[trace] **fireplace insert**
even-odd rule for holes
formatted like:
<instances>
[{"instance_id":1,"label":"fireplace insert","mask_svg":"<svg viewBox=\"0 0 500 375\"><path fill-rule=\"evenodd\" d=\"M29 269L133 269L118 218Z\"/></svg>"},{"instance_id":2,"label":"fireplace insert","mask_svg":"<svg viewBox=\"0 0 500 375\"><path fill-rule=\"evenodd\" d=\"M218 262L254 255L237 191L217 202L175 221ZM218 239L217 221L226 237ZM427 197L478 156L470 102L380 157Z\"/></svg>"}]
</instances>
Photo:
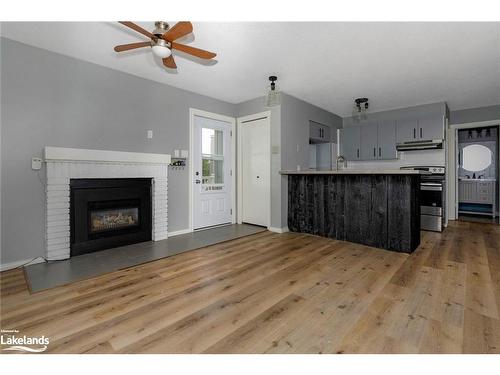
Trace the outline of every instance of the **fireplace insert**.
<instances>
[{"instance_id":1,"label":"fireplace insert","mask_svg":"<svg viewBox=\"0 0 500 375\"><path fill-rule=\"evenodd\" d=\"M123 179L117 178L115 179L70 179L70 219L71 241L71 256L74 256L119 246L151 240L152 230L152 213L151 178L129 178Z\"/></svg>"}]
</instances>

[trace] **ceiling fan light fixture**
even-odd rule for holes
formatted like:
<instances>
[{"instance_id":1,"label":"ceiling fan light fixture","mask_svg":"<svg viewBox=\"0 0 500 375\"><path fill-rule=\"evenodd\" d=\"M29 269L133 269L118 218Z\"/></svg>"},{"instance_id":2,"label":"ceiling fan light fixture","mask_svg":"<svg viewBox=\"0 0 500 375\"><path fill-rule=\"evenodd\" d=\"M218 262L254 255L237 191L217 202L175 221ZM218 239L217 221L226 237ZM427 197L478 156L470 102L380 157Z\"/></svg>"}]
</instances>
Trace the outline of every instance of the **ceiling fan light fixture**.
<instances>
[{"instance_id":1,"label":"ceiling fan light fixture","mask_svg":"<svg viewBox=\"0 0 500 375\"><path fill-rule=\"evenodd\" d=\"M171 51L166 41L162 39L158 39L157 41L153 42L152 43L152 50L155 55L163 59L168 57L171 55Z\"/></svg>"}]
</instances>

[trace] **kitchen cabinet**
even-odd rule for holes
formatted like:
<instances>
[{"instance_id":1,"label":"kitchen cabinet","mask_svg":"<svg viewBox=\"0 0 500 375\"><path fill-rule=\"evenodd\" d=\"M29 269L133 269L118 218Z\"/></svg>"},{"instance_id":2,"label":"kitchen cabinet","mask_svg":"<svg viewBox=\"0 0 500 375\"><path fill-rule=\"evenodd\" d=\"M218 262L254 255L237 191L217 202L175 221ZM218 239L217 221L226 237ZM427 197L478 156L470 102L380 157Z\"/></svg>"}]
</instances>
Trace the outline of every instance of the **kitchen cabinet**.
<instances>
[{"instance_id":1,"label":"kitchen cabinet","mask_svg":"<svg viewBox=\"0 0 500 375\"><path fill-rule=\"evenodd\" d=\"M348 161L356 160L360 160L361 136L361 126L350 126L340 130L340 155L344 156Z\"/></svg>"},{"instance_id":2,"label":"kitchen cabinet","mask_svg":"<svg viewBox=\"0 0 500 375\"><path fill-rule=\"evenodd\" d=\"M418 125L418 121L415 119L402 119L397 121L397 143L401 143L414 141L418 141L417 135Z\"/></svg>"},{"instance_id":3,"label":"kitchen cabinet","mask_svg":"<svg viewBox=\"0 0 500 375\"><path fill-rule=\"evenodd\" d=\"M381 160L393 159L397 159L396 140L396 121L380 121L378 125L378 129L377 140L378 143L377 158Z\"/></svg>"},{"instance_id":4,"label":"kitchen cabinet","mask_svg":"<svg viewBox=\"0 0 500 375\"><path fill-rule=\"evenodd\" d=\"M378 158L378 144L377 140L378 136L378 123L368 123L364 124L360 127L360 160L374 160Z\"/></svg>"},{"instance_id":5,"label":"kitchen cabinet","mask_svg":"<svg viewBox=\"0 0 500 375\"><path fill-rule=\"evenodd\" d=\"M329 126L315 122L316 121L310 121L309 128L309 135L310 143L315 143L330 142L331 136L331 131Z\"/></svg>"},{"instance_id":6,"label":"kitchen cabinet","mask_svg":"<svg viewBox=\"0 0 500 375\"><path fill-rule=\"evenodd\" d=\"M444 139L444 119L440 116L434 116L432 117L423 117L418 119L418 135L420 140L439 140Z\"/></svg>"},{"instance_id":7,"label":"kitchen cabinet","mask_svg":"<svg viewBox=\"0 0 500 375\"><path fill-rule=\"evenodd\" d=\"M394 121L382 121L378 123L367 123L360 126L350 126L340 130L340 154L344 156L347 160L384 160L397 158L396 143L396 125Z\"/></svg>"},{"instance_id":8,"label":"kitchen cabinet","mask_svg":"<svg viewBox=\"0 0 500 375\"><path fill-rule=\"evenodd\" d=\"M418 141L439 140L444 139L444 119L440 116L429 116L425 117L420 117L417 119L403 119L397 120L397 143L414 142Z\"/></svg>"}]
</instances>

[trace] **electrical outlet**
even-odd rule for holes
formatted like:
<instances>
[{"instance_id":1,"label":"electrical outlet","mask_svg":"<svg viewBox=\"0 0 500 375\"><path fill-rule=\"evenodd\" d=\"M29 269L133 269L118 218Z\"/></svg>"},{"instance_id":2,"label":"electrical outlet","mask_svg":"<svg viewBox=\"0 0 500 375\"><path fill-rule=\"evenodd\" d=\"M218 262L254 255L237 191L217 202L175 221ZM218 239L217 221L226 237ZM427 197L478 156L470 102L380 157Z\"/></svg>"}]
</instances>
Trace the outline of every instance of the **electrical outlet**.
<instances>
[{"instance_id":1,"label":"electrical outlet","mask_svg":"<svg viewBox=\"0 0 500 375\"><path fill-rule=\"evenodd\" d=\"M42 166L42 159L37 157L33 157L31 160L31 166L33 170L40 170Z\"/></svg>"}]
</instances>

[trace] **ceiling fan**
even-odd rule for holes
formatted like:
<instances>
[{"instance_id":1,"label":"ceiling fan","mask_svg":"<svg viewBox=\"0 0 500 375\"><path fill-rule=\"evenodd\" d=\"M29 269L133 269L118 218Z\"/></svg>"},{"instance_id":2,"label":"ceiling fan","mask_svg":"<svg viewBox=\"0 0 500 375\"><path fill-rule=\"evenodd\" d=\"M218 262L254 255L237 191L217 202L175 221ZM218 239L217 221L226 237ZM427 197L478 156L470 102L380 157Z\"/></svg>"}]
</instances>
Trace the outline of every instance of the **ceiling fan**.
<instances>
[{"instance_id":1,"label":"ceiling fan","mask_svg":"<svg viewBox=\"0 0 500 375\"><path fill-rule=\"evenodd\" d=\"M151 47L154 54L162 59L164 66L174 69L178 67L177 66L172 55L172 50L178 50L203 59L211 59L215 57L215 53L174 42L178 39L192 32L193 28L191 22L184 21L176 23L171 29L167 22L161 21L155 22L155 28L151 33L131 21L120 21L118 22L150 38L150 41L144 42L139 42L121 45L114 47L115 52L121 52L144 47Z\"/></svg>"}]
</instances>

